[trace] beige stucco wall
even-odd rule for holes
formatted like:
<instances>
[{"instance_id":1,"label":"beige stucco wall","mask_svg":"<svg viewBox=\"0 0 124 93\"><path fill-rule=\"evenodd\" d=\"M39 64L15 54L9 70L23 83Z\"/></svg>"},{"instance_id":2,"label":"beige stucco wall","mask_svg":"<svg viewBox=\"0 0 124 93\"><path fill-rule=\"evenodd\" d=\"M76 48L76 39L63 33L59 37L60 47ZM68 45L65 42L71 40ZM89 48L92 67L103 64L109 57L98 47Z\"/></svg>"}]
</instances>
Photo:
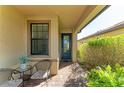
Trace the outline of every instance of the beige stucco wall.
<instances>
[{"instance_id":1,"label":"beige stucco wall","mask_svg":"<svg viewBox=\"0 0 124 93\"><path fill-rule=\"evenodd\" d=\"M18 58L21 54L22 55L26 54L26 50L25 33L26 33L25 30L25 21L24 16L20 14L20 13L10 6L0 6L0 68L8 67L8 68L17 63L18 63ZM5 75L0 75L0 83L1 83L8 79L7 76L9 74L5 73L3 74Z\"/></svg>"},{"instance_id":2,"label":"beige stucco wall","mask_svg":"<svg viewBox=\"0 0 124 93\"><path fill-rule=\"evenodd\" d=\"M60 28L60 34L63 33L73 33L73 29L69 28Z\"/></svg>"},{"instance_id":3,"label":"beige stucco wall","mask_svg":"<svg viewBox=\"0 0 124 93\"><path fill-rule=\"evenodd\" d=\"M9 67L10 65L14 65L17 61L18 63L18 57L23 54L26 54L25 47L26 43L24 39L25 39L25 21L24 16L20 14L20 13L10 6L0 6L0 67Z\"/></svg>"},{"instance_id":4,"label":"beige stucco wall","mask_svg":"<svg viewBox=\"0 0 124 93\"><path fill-rule=\"evenodd\" d=\"M118 29L108 33L103 34L103 36L112 36L124 34L124 28L120 28L122 29Z\"/></svg>"},{"instance_id":5,"label":"beige stucco wall","mask_svg":"<svg viewBox=\"0 0 124 93\"><path fill-rule=\"evenodd\" d=\"M72 58L73 62L77 62L77 34L74 30L72 36L73 34L73 40L72 44L73 48L72 46L73 52L72 56L73 54L73 60Z\"/></svg>"},{"instance_id":6,"label":"beige stucco wall","mask_svg":"<svg viewBox=\"0 0 124 93\"><path fill-rule=\"evenodd\" d=\"M114 36L124 34L124 28L120 28L120 29L113 30L113 31L102 34L88 38L86 39L78 40L78 47L81 43L85 42L90 39L103 36Z\"/></svg>"}]
</instances>

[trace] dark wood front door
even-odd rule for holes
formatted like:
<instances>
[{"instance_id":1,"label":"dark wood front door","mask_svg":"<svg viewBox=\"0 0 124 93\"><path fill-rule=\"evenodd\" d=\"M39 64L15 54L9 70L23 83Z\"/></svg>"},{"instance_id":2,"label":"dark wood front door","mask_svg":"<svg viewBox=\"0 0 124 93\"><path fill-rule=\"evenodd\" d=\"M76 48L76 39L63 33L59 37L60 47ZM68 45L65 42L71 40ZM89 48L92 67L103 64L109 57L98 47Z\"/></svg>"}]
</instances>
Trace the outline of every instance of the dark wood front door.
<instances>
[{"instance_id":1,"label":"dark wood front door","mask_svg":"<svg viewBox=\"0 0 124 93\"><path fill-rule=\"evenodd\" d=\"M62 34L62 40L61 53L62 53L61 56L61 60L67 62L67 61L71 61L72 57L72 35L73 34L69 33L64 34L66 33Z\"/></svg>"}]
</instances>

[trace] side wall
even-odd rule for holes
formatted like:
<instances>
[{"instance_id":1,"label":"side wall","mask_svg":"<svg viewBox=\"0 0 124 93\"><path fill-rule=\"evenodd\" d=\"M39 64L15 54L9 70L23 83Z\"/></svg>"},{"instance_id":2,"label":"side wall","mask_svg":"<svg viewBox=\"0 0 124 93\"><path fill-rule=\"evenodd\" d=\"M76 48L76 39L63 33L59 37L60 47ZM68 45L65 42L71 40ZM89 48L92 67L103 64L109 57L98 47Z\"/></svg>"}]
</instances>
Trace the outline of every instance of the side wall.
<instances>
[{"instance_id":1,"label":"side wall","mask_svg":"<svg viewBox=\"0 0 124 93\"><path fill-rule=\"evenodd\" d=\"M11 6L0 6L0 67L10 67L12 65L16 64L18 61L18 57L21 55L26 54L26 50L25 45L26 47L25 36L25 20L23 15L22 15Z\"/></svg>"},{"instance_id":2,"label":"side wall","mask_svg":"<svg viewBox=\"0 0 124 93\"><path fill-rule=\"evenodd\" d=\"M0 6L0 68L8 67L8 68L12 66L17 63L18 63L18 57L22 55L26 54L26 48L25 35L26 37L25 32L26 34L25 29L25 21L24 16L17 12L13 7L9 6ZM4 82L4 81L8 80L8 74L6 73L3 74L5 75L0 75L0 83Z\"/></svg>"},{"instance_id":3,"label":"side wall","mask_svg":"<svg viewBox=\"0 0 124 93\"><path fill-rule=\"evenodd\" d=\"M124 34L124 28L120 28L122 29L118 29L108 33L102 34L105 36L112 36Z\"/></svg>"},{"instance_id":4,"label":"side wall","mask_svg":"<svg viewBox=\"0 0 124 93\"><path fill-rule=\"evenodd\" d=\"M91 37L86 39L78 40L78 45L79 45L84 42L85 42L90 39L93 38L104 36L112 36L124 34L124 28L122 28L120 29L114 30L110 32L99 35Z\"/></svg>"}]
</instances>

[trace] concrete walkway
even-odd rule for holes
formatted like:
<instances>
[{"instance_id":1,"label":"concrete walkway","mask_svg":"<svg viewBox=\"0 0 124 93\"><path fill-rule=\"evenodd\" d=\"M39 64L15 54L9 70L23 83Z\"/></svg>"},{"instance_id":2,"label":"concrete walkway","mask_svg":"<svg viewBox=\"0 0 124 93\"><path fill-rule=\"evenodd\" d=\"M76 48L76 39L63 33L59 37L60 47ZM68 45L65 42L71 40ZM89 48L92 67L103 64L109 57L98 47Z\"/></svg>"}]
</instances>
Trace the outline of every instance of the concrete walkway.
<instances>
[{"instance_id":1,"label":"concrete walkway","mask_svg":"<svg viewBox=\"0 0 124 93\"><path fill-rule=\"evenodd\" d=\"M85 82L82 77L86 76L85 75L85 71L80 67L78 63L71 64L73 63L70 62L65 62L67 63L62 63L60 64L60 68L57 75L50 77L52 78L48 80L48 83L45 82L41 80L30 80L25 82L25 87L78 87L85 86L84 82L85 84Z\"/></svg>"}]
</instances>

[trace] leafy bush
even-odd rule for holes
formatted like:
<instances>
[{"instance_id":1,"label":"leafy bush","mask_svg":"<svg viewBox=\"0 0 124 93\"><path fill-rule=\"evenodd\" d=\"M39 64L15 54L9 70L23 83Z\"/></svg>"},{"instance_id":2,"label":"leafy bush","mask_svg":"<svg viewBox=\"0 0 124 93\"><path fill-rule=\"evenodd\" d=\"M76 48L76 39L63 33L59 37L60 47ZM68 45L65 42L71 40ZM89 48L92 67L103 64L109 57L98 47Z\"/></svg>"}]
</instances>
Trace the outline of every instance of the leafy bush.
<instances>
[{"instance_id":1,"label":"leafy bush","mask_svg":"<svg viewBox=\"0 0 124 93\"><path fill-rule=\"evenodd\" d=\"M101 68L101 67L96 68L98 69L92 69L88 74L88 81L87 86L93 87L91 86L98 87L118 87L116 86L120 87L124 86L124 67L122 67L118 64L117 63L114 67L113 69L110 65L108 65L106 66Z\"/></svg>"},{"instance_id":2,"label":"leafy bush","mask_svg":"<svg viewBox=\"0 0 124 93\"><path fill-rule=\"evenodd\" d=\"M87 43L85 43L83 44L78 47L77 56L78 57L78 61L83 62L84 55L85 54L81 52L85 52L86 46L87 48Z\"/></svg>"},{"instance_id":3,"label":"leafy bush","mask_svg":"<svg viewBox=\"0 0 124 93\"><path fill-rule=\"evenodd\" d=\"M82 62L85 62L91 65L91 68L102 65L106 64L106 65L110 64L108 65L113 65L117 63L122 64L123 64L124 60L124 35L119 35L121 36L105 37L97 38L88 40L87 42L81 45L80 45L79 49L80 59Z\"/></svg>"},{"instance_id":4,"label":"leafy bush","mask_svg":"<svg viewBox=\"0 0 124 93\"><path fill-rule=\"evenodd\" d=\"M29 58L26 56L20 56L19 59L20 64L26 64L27 63Z\"/></svg>"},{"instance_id":5,"label":"leafy bush","mask_svg":"<svg viewBox=\"0 0 124 93\"><path fill-rule=\"evenodd\" d=\"M94 47L98 46L98 47L112 45L114 43L112 38L105 37L107 38L98 38L90 40L88 43L89 46L96 46Z\"/></svg>"}]
</instances>

